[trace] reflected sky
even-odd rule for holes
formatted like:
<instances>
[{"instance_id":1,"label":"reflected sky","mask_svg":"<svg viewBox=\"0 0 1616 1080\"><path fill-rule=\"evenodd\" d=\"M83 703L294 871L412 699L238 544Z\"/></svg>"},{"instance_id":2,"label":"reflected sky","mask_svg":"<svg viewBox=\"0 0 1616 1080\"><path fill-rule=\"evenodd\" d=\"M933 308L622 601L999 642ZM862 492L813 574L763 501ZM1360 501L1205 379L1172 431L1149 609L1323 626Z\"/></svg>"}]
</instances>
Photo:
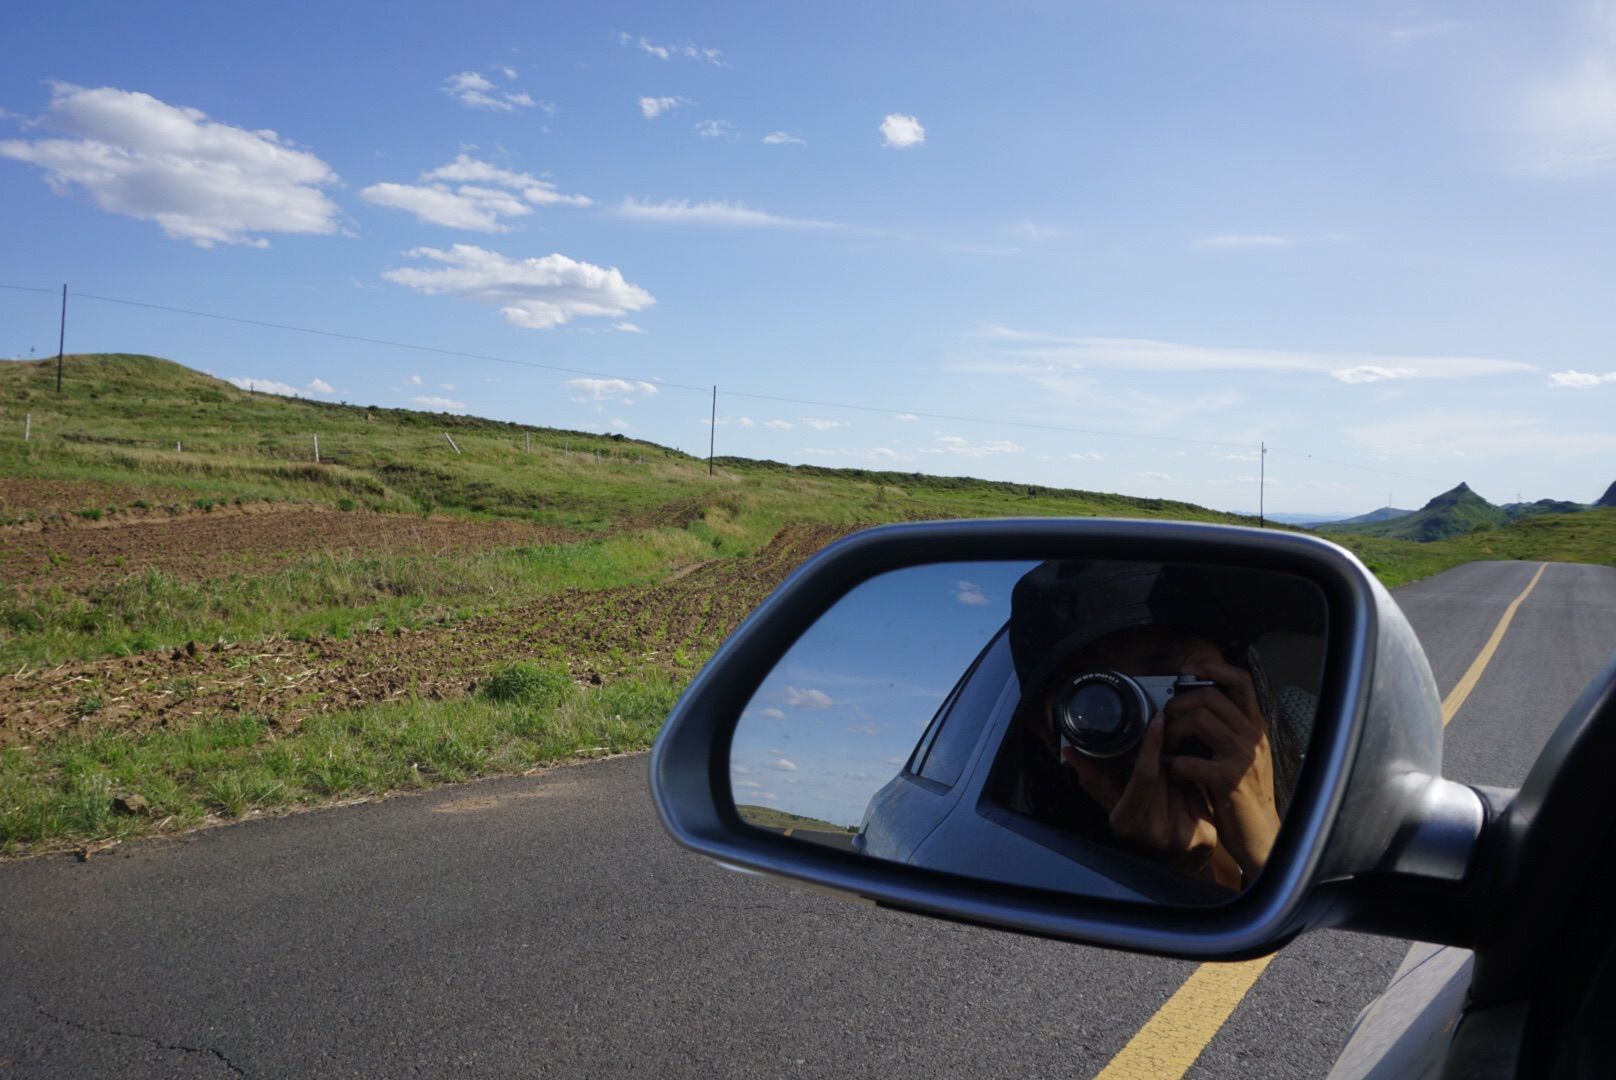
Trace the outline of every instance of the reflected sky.
<instances>
[{"instance_id":1,"label":"reflected sky","mask_svg":"<svg viewBox=\"0 0 1616 1080\"><path fill-rule=\"evenodd\" d=\"M731 782L737 803L765 806L846 826L859 825L870 797L900 771L930 719L979 652L1009 618L1012 586L1037 563L1005 561L937 564L894 571L861 584L821 617L784 657L750 701L737 728L731 750Z\"/></svg>"}]
</instances>

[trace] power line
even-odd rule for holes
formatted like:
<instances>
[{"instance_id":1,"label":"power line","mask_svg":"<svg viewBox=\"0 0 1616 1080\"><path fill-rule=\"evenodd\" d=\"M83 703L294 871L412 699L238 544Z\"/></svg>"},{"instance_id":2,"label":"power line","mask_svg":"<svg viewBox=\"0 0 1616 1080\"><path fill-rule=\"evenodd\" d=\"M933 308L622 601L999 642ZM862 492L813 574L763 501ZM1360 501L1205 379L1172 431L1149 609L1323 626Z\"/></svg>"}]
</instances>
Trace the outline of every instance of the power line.
<instances>
[{"instance_id":1,"label":"power line","mask_svg":"<svg viewBox=\"0 0 1616 1080\"><path fill-rule=\"evenodd\" d=\"M484 361L566 374L641 382L664 388L711 394L715 388L621 374L609 373L372 337L86 293L72 294L84 299L189 316L457 358ZM1039 423L1030 421L920 411L879 406L726 390L726 397L893 416L1083 435L1245 450L1252 450L1249 443ZM1269 446L1266 451L1361 471L1437 484L1444 481L1408 473L1338 460L1304 451L1293 451ZM0 289L55 295L58 290L0 283Z\"/></svg>"},{"instance_id":2,"label":"power line","mask_svg":"<svg viewBox=\"0 0 1616 1080\"><path fill-rule=\"evenodd\" d=\"M568 374L652 383L660 388L682 389L707 394L710 387L682 384L661 380L581 369L484 354L479 354L294 325L253 319L85 293L75 293L78 298L254 326L308 334L330 338L459 358L485 361ZM0 285L0 288L34 292L55 292L19 286Z\"/></svg>"}]
</instances>

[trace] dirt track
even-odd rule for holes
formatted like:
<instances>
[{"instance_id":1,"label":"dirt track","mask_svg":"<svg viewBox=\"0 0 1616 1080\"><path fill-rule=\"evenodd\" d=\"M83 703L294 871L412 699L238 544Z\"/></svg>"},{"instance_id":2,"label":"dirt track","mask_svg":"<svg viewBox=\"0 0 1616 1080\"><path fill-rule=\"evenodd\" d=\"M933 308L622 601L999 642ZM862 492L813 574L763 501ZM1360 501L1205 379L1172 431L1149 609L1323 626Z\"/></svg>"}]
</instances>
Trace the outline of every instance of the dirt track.
<instances>
[{"instance_id":1,"label":"dirt track","mask_svg":"<svg viewBox=\"0 0 1616 1080\"><path fill-rule=\"evenodd\" d=\"M711 561L658 586L561 593L538 602L452 626L411 631L364 633L351 638L308 642L276 641L215 646L69 664L50 669L0 676L0 745L27 743L65 731L162 726L213 711L249 711L270 716L275 726L289 729L311 714L412 695L439 698L463 695L498 662L537 657L564 659L576 680L594 682L610 679L625 667L688 671L675 656L704 657L795 565L849 529L829 525L787 527L753 557Z\"/></svg>"}]
</instances>

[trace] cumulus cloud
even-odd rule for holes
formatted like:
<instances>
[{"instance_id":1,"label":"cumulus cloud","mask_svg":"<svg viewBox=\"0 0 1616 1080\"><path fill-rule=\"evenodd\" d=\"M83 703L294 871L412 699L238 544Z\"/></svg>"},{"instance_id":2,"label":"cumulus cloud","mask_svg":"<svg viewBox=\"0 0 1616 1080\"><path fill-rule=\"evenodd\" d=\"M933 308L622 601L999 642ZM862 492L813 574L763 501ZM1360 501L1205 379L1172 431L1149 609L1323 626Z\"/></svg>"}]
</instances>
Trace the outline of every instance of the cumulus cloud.
<instances>
[{"instance_id":1,"label":"cumulus cloud","mask_svg":"<svg viewBox=\"0 0 1616 1080\"><path fill-rule=\"evenodd\" d=\"M266 393L279 396L300 397L312 394L327 395L335 393L334 387L323 379L315 378L301 388L289 384L282 381L249 377L227 377L225 381L241 389L257 393Z\"/></svg>"},{"instance_id":2,"label":"cumulus cloud","mask_svg":"<svg viewBox=\"0 0 1616 1080\"><path fill-rule=\"evenodd\" d=\"M440 396L414 396L409 399L411 403L431 410L450 412L456 412L465 411L467 407L465 403Z\"/></svg>"},{"instance_id":3,"label":"cumulus cloud","mask_svg":"<svg viewBox=\"0 0 1616 1080\"><path fill-rule=\"evenodd\" d=\"M635 220L664 223L708 225L735 228L830 229L840 228L835 223L786 217L750 207L740 202L720 201L691 202L687 200L668 200L657 203L628 198L618 205L615 212L619 216Z\"/></svg>"},{"instance_id":4,"label":"cumulus cloud","mask_svg":"<svg viewBox=\"0 0 1616 1080\"><path fill-rule=\"evenodd\" d=\"M764 135L761 140L765 145L806 145L806 141L800 137L784 131L773 131Z\"/></svg>"},{"instance_id":5,"label":"cumulus cloud","mask_svg":"<svg viewBox=\"0 0 1616 1080\"><path fill-rule=\"evenodd\" d=\"M831 707L835 702L824 691L814 688L801 689L787 685L784 689L783 701L789 707L812 709L822 709Z\"/></svg>"},{"instance_id":6,"label":"cumulus cloud","mask_svg":"<svg viewBox=\"0 0 1616 1080\"><path fill-rule=\"evenodd\" d=\"M473 245L457 244L446 250L421 246L407 255L441 265L392 268L382 273L383 278L427 295L449 295L497 307L503 317L513 325L535 329L550 329L580 317L618 317L646 308L656 301L647 291L626 281L618 268L605 268L555 253L539 258L511 259Z\"/></svg>"},{"instance_id":7,"label":"cumulus cloud","mask_svg":"<svg viewBox=\"0 0 1616 1080\"><path fill-rule=\"evenodd\" d=\"M413 213L420 222L489 233L510 231L502 219L529 215L532 205L565 205L585 207L593 204L587 196L561 193L552 182L504 169L460 153L454 161L420 174L419 184L379 183L361 190L360 197L368 202Z\"/></svg>"},{"instance_id":8,"label":"cumulus cloud","mask_svg":"<svg viewBox=\"0 0 1616 1080\"><path fill-rule=\"evenodd\" d=\"M899 413L894 416L894 419L903 422L915 422L919 419L916 415L908 413Z\"/></svg>"},{"instance_id":9,"label":"cumulus cloud","mask_svg":"<svg viewBox=\"0 0 1616 1080\"><path fill-rule=\"evenodd\" d=\"M585 395L573 400L598 402L613 401L631 404L657 394L659 390L653 383L614 378L579 377L564 381L564 385Z\"/></svg>"},{"instance_id":10,"label":"cumulus cloud","mask_svg":"<svg viewBox=\"0 0 1616 1080\"><path fill-rule=\"evenodd\" d=\"M1067 455L1069 459L1081 461L1098 461L1105 460L1107 455L1095 452L1075 452Z\"/></svg>"},{"instance_id":11,"label":"cumulus cloud","mask_svg":"<svg viewBox=\"0 0 1616 1080\"><path fill-rule=\"evenodd\" d=\"M634 334L645 334L648 332L642 327L632 322L626 321L623 321L613 324L612 329L619 332Z\"/></svg>"},{"instance_id":12,"label":"cumulus cloud","mask_svg":"<svg viewBox=\"0 0 1616 1080\"><path fill-rule=\"evenodd\" d=\"M795 763L784 757L778 757L771 762L769 767L781 771L797 771L797 767Z\"/></svg>"},{"instance_id":13,"label":"cumulus cloud","mask_svg":"<svg viewBox=\"0 0 1616 1080\"><path fill-rule=\"evenodd\" d=\"M219 242L267 247L263 233L330 234L339 231L338 209L321 189L336 184L338 177L324 161L268 130L251 131L214 121L198 109L171 105L147 94L108 87L89 89L66 83L53 83L50 106L33 124L63 134L61 138L0 140L0 155L44 168L46 182L60 194L83 189L102 210L157 223L170 238L186 240L205 248Z\"/></svg>"},{"instance_id":14,"label":"cumulus cloud","mask_svg":"<svg viewBox=\"0 0 1616 1080\"><path fill-rule=\"evenodd\" d=\"M816 431L821 431L850 426L848 421L837 421L819 418L805 418L800 421L803 425Z\"/></svg>"},{"instance_id":15,"label":"cumulus cloud","mask_svg":"<svg viewBox=\"0 0 1616 1080\"><path fill-rule=\"evenodd\" d=\"M669 96L655 97L643 96L638 99L638 104L643 116L648 119L653 119L683 105L691 103L686 99L676 96Z\"/></svg>"},{"instance_id":16,"label":"cumulus cloud","mask_svg":"<svg viewBox=\"0 0 1616 1080\"><path fill-rule=\"evenodd\" d=\"M1195 345L1142 339L1064 336L991 325L983 330L984 337L1001 343L1005 355L1015 358L1013 363L994 362L956 365L956 370L1019 374L1039 379L1087 368L1108 368L1154 372L1231 371L1294 372L1328 374L1342 382L1357 383L1397 379L1445 379L1535 371L1531 364L1506 359L1456 356L1436 357L1318 352Z\"/></svg>"},{"instance_id":17,"label":"cumulus cloud","mask_svg":"<svg viewBox=\"0 0 1616 1080\"><path fill-rule=\"evenodd\" d=\"M794 428L794 424L789 421L781 419L772 419L764 422L762 426L766 428L777 430L790 430Z\"/></svg>"},{"instance_id":18,"label":"cumulus cloud","mask_svg":"<svg viewBox=\"0 0 1616 1080\"><path fill-rule=\"evenodd\" d=\"M641 52L665 61L676 59L687 59L703 61L716 66L725 66L720 49L700 46L688 40L671 43L657 43L644 37L621 32L618 36L620 45L637 47Z\"/></svg>"},{"instance_id":19,"label":"cumulus cloud","mask_svg":"<svg viewBox=\"0 0 1616 1080\"><path fill-rule=\"evenodd\" d=\"M527 93L500 89L490 80L479 72L465 71L447 77L440 90L464 106L484 111L511 112L519 108L541 107L545 112L554 112L554 107L549 103L536 101ZM514 69L500 68L501 73L508 78L514 78Z\"/></svg>"},{"instance_id":20,"label":"cumulus cloud","mask_svg":"<svg viewBox=\"0 0 1616 1080\"><path fill-rule=\"evenodd\" d=\"M1264 248L1271 249L1290 246L1292 242L1291 238L1270 234L1218 234L1198 238L1193 245L1199 248L1217 250Z\"/></svg>"},{"instance_id":21,"label":"cumulus cloud","mask_svg":"<svg viewBox=\"0 0 1616 1080\"><path fill-rule=\"evenodd\" d=\"M961 580L955 583L954 599L959 603L968 606L982 606L992 604L991 599L987 597L980 586L968 581Z\"/></svg>"},{"instance_id":22,"label":"cumulus cloud","mask_svg":"<svg viewBox=\"0 0 1616 1080\"><path fill-rule=\"evenodd\" d=\"M925 129L914 116L900 113L887 114L882 122L879 129L883 137L883 145L890 148L901 149L909 149L923 144L925 140Z\"/></svg>"},{"instance_id":23,"label":"cumulus cloud","mask_svg":"<svg viewBox=\"0 0 1616 1080\"><path fill-rule=\"evenodd\" d=\"M1562 372L1550 373L1549 378L1549 385L1558 388L1589 389L1604 384L1616 384L1616 371L1599 374L1570 370Z\"/></svg>"},{"instance_id":24,"label":"cumulus cloud","mask_svg":"<svg viewBox=\"0 0 1616 1080\"><path fill-rule=\"evenodd\" d=\"M423 384L423 378L418 374L411 374L406 381L409 385L415 386L419 386Z\"/></svg>"}]
</instances>

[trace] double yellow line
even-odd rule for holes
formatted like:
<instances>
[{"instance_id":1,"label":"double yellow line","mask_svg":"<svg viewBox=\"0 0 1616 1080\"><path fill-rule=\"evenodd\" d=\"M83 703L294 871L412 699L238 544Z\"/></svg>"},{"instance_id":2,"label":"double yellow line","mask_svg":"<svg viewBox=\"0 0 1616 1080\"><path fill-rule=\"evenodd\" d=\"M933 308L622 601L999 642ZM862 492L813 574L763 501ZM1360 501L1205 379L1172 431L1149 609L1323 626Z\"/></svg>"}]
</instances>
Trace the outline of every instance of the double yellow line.
<instances>
[{"instance_id":1,"label":"double yellow line","mask_svg":"<svg viewBox=\"0 0 1616 1080\"><path fill-rule=\"evenodd\" d=\"M1269 955L1249 962L1201 964L1104 1068L1095 1080L1177 1080L1190 1068L1275 956ZM1493 632L1463 676L1442 702L1442 718L1445 726L1464 704L1497 650L1518 609L1543 576L1547 564L1541 564L1525 589L1508 605Z\"/></svg>"}]
</instances>

